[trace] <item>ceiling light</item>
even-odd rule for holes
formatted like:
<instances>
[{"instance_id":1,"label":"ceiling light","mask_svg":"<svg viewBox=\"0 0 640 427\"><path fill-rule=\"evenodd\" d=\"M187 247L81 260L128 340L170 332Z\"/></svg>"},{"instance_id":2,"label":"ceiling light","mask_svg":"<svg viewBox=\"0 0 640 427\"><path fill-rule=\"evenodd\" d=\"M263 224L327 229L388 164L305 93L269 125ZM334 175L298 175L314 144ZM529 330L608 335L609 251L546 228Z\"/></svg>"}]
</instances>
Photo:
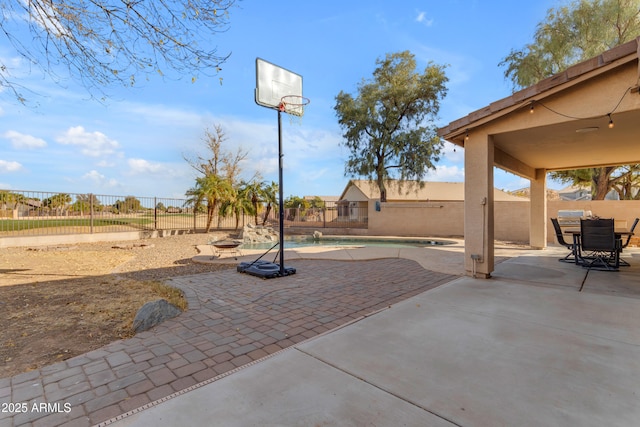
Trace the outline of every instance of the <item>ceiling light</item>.
<instances>
[{"instance_id":1,"label":"ceiling light","mask_svg":"<svg viewBox=\"0 0 640 427\"><path fill-rule=\"evenodd\" d=\"M599 130L599 127L584 127L586 128L581 128L576 130L577 133L586 133L595 131Z\"/></svg>"}]
</instances>

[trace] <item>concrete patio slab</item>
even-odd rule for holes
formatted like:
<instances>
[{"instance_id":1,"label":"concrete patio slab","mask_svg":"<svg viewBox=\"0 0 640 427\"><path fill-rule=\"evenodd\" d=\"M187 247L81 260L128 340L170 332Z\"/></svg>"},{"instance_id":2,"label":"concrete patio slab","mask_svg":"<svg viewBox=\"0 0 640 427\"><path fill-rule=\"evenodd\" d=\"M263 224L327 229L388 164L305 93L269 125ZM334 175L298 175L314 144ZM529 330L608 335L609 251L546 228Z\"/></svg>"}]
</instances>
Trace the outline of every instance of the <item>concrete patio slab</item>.
<instances>
[{"instance_id":1,"label":"concrete patio slab","mask_svg":"<svg viewBox=\"0 0 640 427\"><path fill-rule=\"evenodd\" d=\"M633 252L627 251L622 255L630 264L630 266L620 268L618 272L614 272L598 271L594 270L590 271L583 285L583 292L587 292L628 297L633 298L640 298L640 252L634 248Z\"/></svg>"},{"instance_id":2,"label":"concrete patio slab","mask_svg":"<svg viewBox=\"0 0 640 427\"><path fill-rule=\"evenodd\" d=\"M594 295L494 281L480 282L466 277L452 283L417 296L386 311L317 340L298 346L300 350L340 370L355 376L461 426L560 426L569 425L592 426L633 426L640 417L637 397L640 393L640 348L633 332L628 333L624 343L613 322L630 331L637 330L640 304L635 300L612 297L603 303ZM623 309L623 315L603 311ZM597 327L600 321L608 325ZM538 312L532 317L530 309Z\"/></svg>"},{"instance_id":3,"label":"concrete patio slab","mask_svg":"<svg viewBox=\"0 0 640 427\"><path fill-rule=\"evenodd\" d=\"M453 427L454 425L416 406L409 403L299 351L292 350L281 354L190 392L186 395L169 400L156 409L139 412L112 425L120 426L149 425L195 426L216 425L229 427L264 426L353 426L372 425L442 427Z\"/></svg>"}]
</instances>

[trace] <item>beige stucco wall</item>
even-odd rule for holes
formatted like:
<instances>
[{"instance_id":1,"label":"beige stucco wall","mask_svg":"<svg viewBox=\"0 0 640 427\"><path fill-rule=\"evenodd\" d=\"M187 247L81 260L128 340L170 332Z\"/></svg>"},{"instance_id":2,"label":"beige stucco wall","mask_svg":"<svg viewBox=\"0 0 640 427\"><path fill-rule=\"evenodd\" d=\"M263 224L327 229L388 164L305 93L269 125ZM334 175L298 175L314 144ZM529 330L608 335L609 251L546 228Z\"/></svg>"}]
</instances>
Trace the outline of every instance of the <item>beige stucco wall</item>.
<instances>
[{"instance_id":1,"label":"beige stucco wall","mask_svg":"<svg viewBox=\"0 0 640 427\"><path fill-rule=\"evenodd\" d=\"M627 228L631 226L635 218L640 217L640 200L628 201L621 201L599 200L597 201L556 201L548 203L548 212L549 218L553 217L557 217L558 210L571 210L575 209L582 210L590 210L592 214L602 218L614 218L616 223L616 227L623 228ZM547 242L555 242L555 234L552 226L547 228ZM640 229L636 227L635 234L640 234Z\"/></svg>"},{"instance_id":2,"label":"beige stucco wall","mask_svg":"<svg viewBox=\"0 0 640 427\"><path fill-rule=\"evenodd\" d=\"M375 204L372 200L369 204L369 212L368 235L378 235L443 237L464 236L464 202L397 203L381 203L381 211L375 211ZM636 217L640 217L640 201L549 201L547 206L548 224L551 217L557 217L558 210L590 210L593 214L603 218L615 218L618 225L624 228L630 227ZM529 226L530 204L527 200L522 202L495 202L495 240L529 243ZM553 228L550 224L547 228L547 243L556 243Z\"/></svg>"},{"instance_id":3,"label":"beige stucco wall","mask_svg":"<svg viewBox=\"0 0 640 427\"><path fill-rule=\"evenodd\" d=\"M375 202L369 202L368 227L370 235L421 236L462 236L464 224L464 202L438 202L382 203L380 211L375 211Z\"/></svg>"}]
</instances>

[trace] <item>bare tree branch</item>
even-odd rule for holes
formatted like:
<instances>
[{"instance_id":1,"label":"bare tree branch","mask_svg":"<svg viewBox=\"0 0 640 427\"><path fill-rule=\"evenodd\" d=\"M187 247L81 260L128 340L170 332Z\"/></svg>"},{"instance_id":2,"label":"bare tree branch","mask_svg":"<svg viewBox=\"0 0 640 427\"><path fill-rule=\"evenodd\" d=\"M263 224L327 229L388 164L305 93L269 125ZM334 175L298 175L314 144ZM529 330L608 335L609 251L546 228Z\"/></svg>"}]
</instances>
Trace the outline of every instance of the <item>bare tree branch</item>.
<instances>
[{"instance_id":1,"label":"bare tree branch","mask_svg":"<svg viewBox=\"0 0 640 427\"><path fill-rule=\"evenodd\" d=\"M91 94L96 90L103 95L105 86L115 83L127 86L135 85L140 76L160 75L167 76L169 70L180 77L187 76L194 81L201 75L214 77L221 69L221 65L230 54L219 54L216 47L211 46L212 35L228 30L230 11L237 0L157 0L151 1L119 0L0 0L0 31L14 48L16 56L39 68L59 83L62 66L71 78L81 82ZM0 58L0 88L9 89L20 102L26 101L21 86L11 73L13 68L7 60Z\"/></svg>"}]
</instances>

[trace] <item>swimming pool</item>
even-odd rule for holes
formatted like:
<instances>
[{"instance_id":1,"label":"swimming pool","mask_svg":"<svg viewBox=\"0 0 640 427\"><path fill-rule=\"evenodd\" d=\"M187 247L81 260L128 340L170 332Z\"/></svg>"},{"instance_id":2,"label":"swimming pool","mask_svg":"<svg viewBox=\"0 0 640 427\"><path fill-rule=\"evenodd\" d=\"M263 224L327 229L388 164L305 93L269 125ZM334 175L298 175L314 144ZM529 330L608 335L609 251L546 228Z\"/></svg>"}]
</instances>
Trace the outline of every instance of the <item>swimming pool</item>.
<instances>
[{"instance_id":1,"label":"swimming pool","mask_svg":"<svg viewBox=\"0 0 640 427\"><path fill-rule=\"evenodd\" d=\"M324 236L318 239L308 236L285 236L284 245L285 249L292 249L306 247L344 247L348 246L371 247L393 247L397 248L416 247L434 246L455 244L455 241L432 239L408 238L377 238L346 236ZM241 249L269 249L275 245L277 241L274 242L243 244Z\"/></svg>"}]
</instances>

